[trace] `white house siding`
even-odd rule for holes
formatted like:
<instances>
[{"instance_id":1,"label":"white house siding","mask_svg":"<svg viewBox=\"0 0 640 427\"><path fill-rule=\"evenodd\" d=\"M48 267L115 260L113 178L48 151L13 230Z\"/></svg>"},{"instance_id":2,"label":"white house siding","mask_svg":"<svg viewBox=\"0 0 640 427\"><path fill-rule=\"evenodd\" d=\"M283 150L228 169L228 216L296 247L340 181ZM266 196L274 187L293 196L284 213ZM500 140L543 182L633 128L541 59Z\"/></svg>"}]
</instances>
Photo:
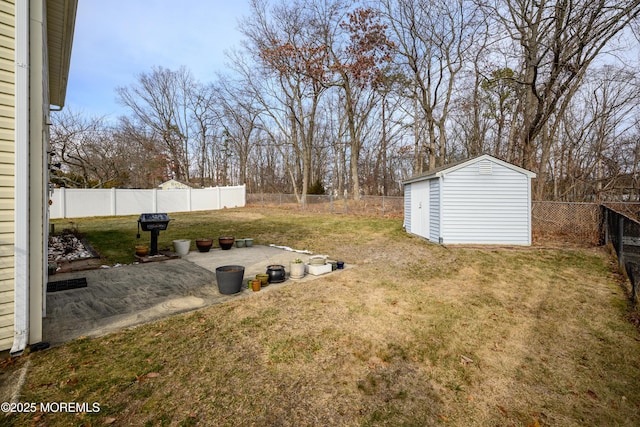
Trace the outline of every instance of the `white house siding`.
<instances>
[{"instance_id":1,"label":"white house siding","mask_svg":"<svg viewBox=\"0 0 640 427\"><path fill-rule=\"evenodd\" d=\"M0 4L0 349L10 348L13 342L14 322L14 183L15 157L15 65L15 2L3 0Z\"/></svg>"},{"instance_id":2,"label":"white house siding","mask_svg":"<svg viewBox=\"0 0 640 427\"><path fill-rule=\"evenodd\" d=\"M440 194L440 179L430 179L429 196L430 211L429 220L429 232L428 236L429 240L438 243L441 235L440 224L441 211Z\"/></svg>"},{"instance_id":3,"label":"white house siding","mask_svg":"<svg viewBox=\"0 0 640 427\"><path fill-rule=\"evenodd\" d=\"M528 181L530 177L494 162L489 165L485 159L454 171L443 176L442 229L443 243L515 244L530 245L530 198Z\"/></svg>"},{"instance_id":4,"label":"white house siding","mask_svg":"<svg viewBox=\"0 0 640 427\"><path fill-rule=\"evenodd\" d=\"M404 223L405 231L410 233L412 232L411 227L411 184L404 185Z\"/></svg>"}]
</instances>

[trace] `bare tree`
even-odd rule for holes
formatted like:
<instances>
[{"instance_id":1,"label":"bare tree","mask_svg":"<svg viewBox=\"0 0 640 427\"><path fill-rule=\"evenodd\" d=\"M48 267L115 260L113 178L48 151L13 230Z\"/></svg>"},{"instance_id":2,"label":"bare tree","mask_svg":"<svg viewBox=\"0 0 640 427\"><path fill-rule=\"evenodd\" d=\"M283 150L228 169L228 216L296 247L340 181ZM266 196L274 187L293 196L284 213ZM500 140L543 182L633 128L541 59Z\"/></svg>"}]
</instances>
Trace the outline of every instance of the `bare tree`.
<instances>
[{"instance_id":1,"label":"bare tree","mask_svg":"<svg viewBox=\"0 0 640 427\"><path fill-rule=\"evenodd\" d=\"M183 67L176 71L171 70L161 67L154 67L151 73L141 73L138 77L138 82L128 87L117 87L117 93L122 104L128 107L137 120L157 135L172 162L172 169L176 179L189 180L190 161L189 154L189 127L188 102L193 85L193 79L189 71Z\"/></svg>"},{"instance_id":2,"label":"bare tree","mask_svg":"<svg viewBox=\"0 0 640 427\"><path fill-rule=\"evenodd\" d=\"M210 167L211 163L211 155L215 149L214 144L216 140L215 134L219 126L218 116L215 110L217 92L213 86L200 83L196 83L190 88L187 103L190 118L189 123L192 130L191 134L194 140L194 155L199 180L202 187L212 182L213 174Z\"/></svg>"},{"instance_id":3,"label":"bare tree","mask_svg":"<svg viewBox=\"0 0 640 427\"><path fill-rule=\"evenodd\" d=\"M579 87L588 69L597 58L601 57L607 47L611 45L612 39L621 33L640 13L640 0L620 2L616 0L601 0L594 2L578 2L571 0L544 0L540 1L518 0L497 0L489 13L502 23L503 29L520 47L518 59L523 64L519 82L527 90L522 100L523 127L518 132L521 151L520 162L523 167L537 169L538 177L535 192L536 199L543 196L552 141L547 137L555 134L542 132L553 117L560 117Z\"/></svg>"},{"instance_id":4,"label":"bare tree","mask_svg":"<svg viewBox=\"0 0 640 427\"><path fill-rule=\"evenodd\" d=\"M51 163L60 166L53 171L52 181L68 187L110 187L122 185L127 179L126 169L122 169L122 160L127 156L126 147L118 144L113 140L111 132L106 126L103 118L86 118L68 108L52 116L51 139Z\"/></svg>"},{"instance_id":5,"label":"bare tree","mask_svg":"<svg viewBox=\"0 0 640 427\"><path fill-rule=\"evenodd\" d=\"M326 22L324 32L329 52L329 68L338 78L331 84L340 88L344 97L344 109L349 139L352 191L354 199L360 199L360 186L359 167L360 153L363 146L363 130L367 123L371 112L379 100L378 93L371 88L383 79L383 66L391 61L391 51L395 46L387 34L387 26L381 19L378 11L371 8L359 8L347 12L345 19L338 22L338 26L346 33L341 37L330 21ZM339 11L343 6L337 1L334 8Z\"/></svg>"},{"instance_id":6,"label":"bare tree","mask_svg":"<svg viewBox=\"0 0 640 427\"><path fill-rule=\"evenodd\" d=\"M416 143L414 173L422 172L426 168L431 170L445 162L447 146L447 122L450 108L455 92L457 80L472 47L478 48L476 41L478 26L477 8L470 2L463 0L433 0L418 2L411 0L382 0L384 9L397 41L399 59L405 68L411 84L407 93L414 101L415 111L414 115ZM422 128L426 131L426 142L422 138Z\"/></svg>"},{"instance_id":7,"label":"bare tree","mask_svg":"<svg viewBox=\"0 0 640 427\"><path fill-rule=\"evenodd\" d=\"M316 118L321 95L327 89L324 84L326 48L317 36L317 28L314 17L306 2L283 2L269 9L264 1L252 0L253 16L244 23L242 31L251 42L249 49L262 66L262 83L256 83L249 72L245 73L245 81L253 88L256 99L265 114L261 116L261 127L278 147L287 162L294 192L304 204L310 180L312 154L316 132ZM286 147L279 144L283 140L278 134L285 135ZM289 154L293 154L294 158L289 160Z\"/></svg>"}]
</instances>

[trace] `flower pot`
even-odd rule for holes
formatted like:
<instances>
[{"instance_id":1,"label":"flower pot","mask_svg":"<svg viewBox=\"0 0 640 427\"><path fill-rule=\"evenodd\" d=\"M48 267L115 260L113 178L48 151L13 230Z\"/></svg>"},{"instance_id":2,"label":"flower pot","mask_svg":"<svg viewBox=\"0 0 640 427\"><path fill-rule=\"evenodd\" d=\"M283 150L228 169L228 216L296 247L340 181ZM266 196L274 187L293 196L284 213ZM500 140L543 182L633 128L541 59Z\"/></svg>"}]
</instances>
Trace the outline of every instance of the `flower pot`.
<instances>
[{"instance_id":1,"label":"flower pot","mask_svg":"<svg viewBox=\"0 0 640 427\"><path fill-rule=\"evenodd\" d=\"M292 262L294 261L290 262L290 278L295 279L300 279L304 277L305 273L305 264L302 262Z\"/></svg>"},{"instance_id":2,"label":"flower pot","mask_svg":"<svg viewBox=\"0 0 640 427\"><path fill-rule=\"evenodd\" d=\"M225 294L234 294L240 292L242 286L244 273L244 266L234 265L228 265L224 266L216 267L216 280L220 293Z\"/></svg>"},{"instance_id":3,"label":"flower pot","mask_svg":"<svg viewBox=\"0 0 640 427\"><path fill-rule=\"evenodd\" d=\"M174 250L175 248L175 253L179 256L184 256L188 254L189 252L190 244L190 240L186 239L180 239L176 240L173 240Z\"/></svg>"},{"instance_id":4,"label":"flower pot","mask_svg":"<svg viewBox=\"0 0 640 427\"><path fill-rule=\"evenodd\" d=\"M49 276L54 275L56 274L58 265L56 264L58 263L49 263L48 266L48 274Z\"/></svg>"},{"instance_id":5,"label":"flower pot","mask_svg":"<svg viewBox=\"0 0 640 427\"><path fill-rule=\"evenodd\" d=\"M261 289L261 281L257 279L253 279L251 283L251 287L254 292L260 291Z\"/></svg>"},{"instance_id":6,"label":"flower pot","mask_svg":"<svg viewBox=\"0 0 640 427\"><path fill-rule=\"evenodd\" d=\"M337 266L337 269L344 269L344 262L342 261L338 261L336 262Z\"/></svg>"},{"instance_id":7,"label":"flower pot","mask_svg":"<svg viewBox=\"0 0 640 427\"><path fill-rule=\"evenodd\" d=\"M241 248L245 247L245 239L236 239L235 242L237 248Z\"/></svg>"},{"instance_id":8,"label":"flower pot","mask_svg":"<svg viewBox=\"0 0 640 427\"><path fill-rule=\"evenodd\" d=\"M252 247L253 245L253 238L246 238L244 239L245 243L245 247Z\"/></svg>"},{"instance_id":9,"label":"flower pot","mask_svg":"<svg viewBox=\"0 0 640 427\"><path fill-rule=\"evenodd\" d=\"M286 281L284 266L280 265L271 265L267 267L267 273L269 277L268 283L280 283Z\"/></svg>"},{"instance_id":10,"label":"flower pot","mask_svg":"<svg viewBox=\"0 0 640 427\"><path fill-rule=\"evenodd\" d=\"M233 245L235 240L233 236L221 236L223 237L219 237L218 242L222 250L230 250Z\"/></svg>"},{"instance_id":11,"label":"flower pot","mask_svg":"<svg viewBox=\"0 0 640 427\"><path fill-rule=\"evenodd\" d=\"M268 285L269 275L265 273L260 273L256 275L256 279L260 280L262 286L266 286Z\"/></svg>"},{"instance_id":12,"label":"flower pot","mask_svg":"<svg viewBox=\"0 0 640 427\"><path fill-rule=\"evenodd\" d=\"M136 244L135 249L136 256L143 257L147 255L148 253L148 247L144 245L137 245Z\"/></svg>"},{"instance_id":13,"label":"flower pot","mask_svg":"<svg viewBox=\"0 0 640 427\"><path fill-rule=\"evenodd\" d=\"M199 252L208 252L211 248L213 243L213 239L211 238L199 238L197 239L196 240L196 246Z\"/></svg>"}]
</instances>

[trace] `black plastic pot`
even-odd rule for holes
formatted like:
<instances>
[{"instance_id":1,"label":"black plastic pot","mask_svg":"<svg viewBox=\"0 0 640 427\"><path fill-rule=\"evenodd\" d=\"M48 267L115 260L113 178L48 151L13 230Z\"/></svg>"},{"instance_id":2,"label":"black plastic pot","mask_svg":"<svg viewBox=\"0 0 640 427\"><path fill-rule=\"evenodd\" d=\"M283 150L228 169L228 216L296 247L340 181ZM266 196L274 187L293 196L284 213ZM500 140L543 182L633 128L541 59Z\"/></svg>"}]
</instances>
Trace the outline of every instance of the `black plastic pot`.
<instances>
[{"instance_id":1,"label":"black plastic pot","mask_svg":"<svg viewBox=\"0 0 640 427\"><path fill-rule=\"evenodd\" d=\"M267 267L267 273L269 277L268 283L279 283L284 282L286 278L285 275L285 269L283 265L271 265Z\"/></svg>"},{"instance_id":2,"label":"black plastic pot","mask_svg":"<svg viewBox=\"0 0 640 427\"><path fill-rule=\"evenodd\" d=\"M225 294L234 294L240 292L242 286L244 273L244 266L236 265L229 265L225 266L216 267L216 279L220 293Z\"/></svg>"}]
</instances>

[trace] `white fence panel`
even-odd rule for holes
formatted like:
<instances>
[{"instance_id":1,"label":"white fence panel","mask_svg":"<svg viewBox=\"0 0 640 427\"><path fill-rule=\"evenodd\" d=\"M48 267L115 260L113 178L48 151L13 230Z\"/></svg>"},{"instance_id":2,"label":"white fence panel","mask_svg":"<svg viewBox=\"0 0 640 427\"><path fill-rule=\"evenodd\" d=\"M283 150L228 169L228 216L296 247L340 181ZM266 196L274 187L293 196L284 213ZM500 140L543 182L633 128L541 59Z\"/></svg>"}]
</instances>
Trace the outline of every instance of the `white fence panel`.
<instances>
[{"instance_id":1,"label":"white fence panel","mask_svg":"<svg viewBox=\"0 0 640 427\"><path fill-rule=\"evenodd\" d=\"M134 215L143 213L170 212L180 212L204 210L213 210L225 208L242 207L246 205L246 189L244 185L229 187L215 187L203 189L144 190L122 189L67 189L63 188L55 189L51 196L50 219L121 215Z\"/></svg>"},{"instance_id":2,"label":"white fence panel","mask_svg":"<svg viewBox=\"0 0 640 427\"><path fill-rule=\"evenodd\" d=\"M157 210L153 212L179 212L190 211L190 189L170 189L168 190L161 190L157 191Z\"/></svg>"},{"instance_id":3,"label":"white fence panel","mask_svg":"<svg viewBox=\"0 0 640 427\"><path fill-rule=\"evenodd\" d=\"M154 208L154 192L157 190L142 190L120 189L115 189L115 215L130 215L139 214L145 212L156 212ZM99 214L95 214L92 216L102 216Z\"/></svg>"},{"instance_id":4,"label":"white fence panel","mask_svg":"<svg viewBox=\"0 0 640 427\"><path fill-rule=\"evenodd\" d=\"M245 206L246 202L246 188L244 185L240 187L218 187L220 194L220 203L219 208L229 208L240 207Z\"/></svg>"},{"instance_id":5,"label":"white fence panel","mask_svg":"<svg viewBox=\"0 0 640 427\"><path fill-rule=\"evenodd\" d=\"M201 210L215 210L220 209L220 187L215 188L195 189L191 191L191 204L192 210L196 211Z\"/></svg>"}]
</instances>

